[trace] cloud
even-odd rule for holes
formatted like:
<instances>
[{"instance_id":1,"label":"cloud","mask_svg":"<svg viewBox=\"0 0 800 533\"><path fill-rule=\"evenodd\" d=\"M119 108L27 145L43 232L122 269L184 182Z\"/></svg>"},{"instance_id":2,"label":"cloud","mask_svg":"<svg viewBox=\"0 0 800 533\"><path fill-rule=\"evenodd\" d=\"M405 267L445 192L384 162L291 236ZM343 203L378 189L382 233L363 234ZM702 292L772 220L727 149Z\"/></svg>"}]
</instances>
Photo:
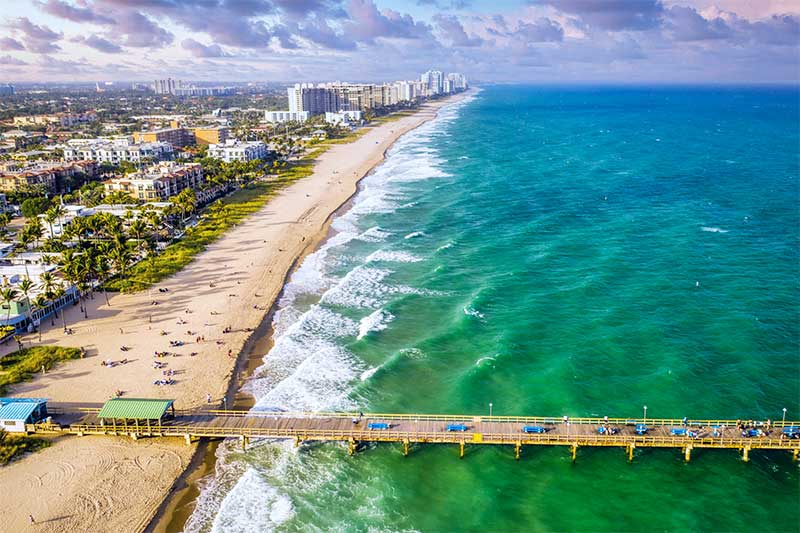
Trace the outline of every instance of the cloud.
<instances>
[{"instance_id":1,"label":"cloud","mask_svg":"<svg viewBox=\"0 0 800 533\"><path fill-rule=\"evenodd\" d=\"M541 17L532 22L526 22L520 21L516 30L513 34L516 37L523 39L528 42L558 42L563 41L564 35L564 31L560 24L546 17Z\"/></svg>"},{"instance_id":2,"label":"cloud","mask_svg":"<svg viewBox=\"0 0 800 533\"><path fill-rule=\"evenodd\" d=\"M87 37L79 36L69 39L73 42L80 43L99 51L106 53L119 53L123 51L122 47L106 39L95 34L92 34Z\"/></svg>"},{"instance_id":3,"label":"cloud","mask_svg":"<svg viewBox=\"0 0 800 533\"><path fill-rule=\"evenodd\" d=\"M691 7L678 6L674 6L667 11L667 27L672 38L677 41L697 41L726 38L731 36L732 32L724 20L718 17L708 20Z\"/></svg>"},{"instance_id":4,"label":"cloud","mask_svg":"<svg viewBox=\"0 0 800 533\"><path fill-rule=\"evenodd\" d=\"M464 27L456 16L437 13L434 17L434 21L447 39L450 40L453 46L470 47L474 47L481 46L484 41L478 36L469 36L464 29Z\"/></svg>"},{"instance_id":5,"label":"cloud","mask_svg":"<svg viewBox=\"0 0 800 533\"><path fill-rule=\"evenodd\" d=\"M349 50L355 50L358 44L346 34L337 32L331 27L325 19L316 19L304 24L302 27L297 29L297 33L302 37L312 42L329 49L344 51Z\"/></svg>"},{"instance_id":6,"label":"cloud","mask_svg":"<svg viewBox=\"0 0 800 533\"><path fill-rule=\"evenodd\" d=\"M15 39L8 37L0 38L0 50L13 51L24 51L25 49L24 45L19 41Z\"/></svg>"},{"instance_id":7,"label":"cloud","mask_svg":"<svg viewBox=\"0 0 800 533\"><path fill-rule=\"evenodd\" d=\"M796 47L800 41L800 20L797 16L791 15L773 15L770 18L752 23L746 23L742 24L755 41L771 45L786 45Z\"/></svg>"},{"instance_id":8,"label":"cloud","mask_svg":"<svg viewBox=\"0 0 800 533\"><path fill-rule=\"evenodd\" d=\"M58 33L43 25L37 25L33 23L26 17L19 17L6 24L8 27L23 35L22 39L26 50L36 53L48 53L60 50L60 47L55 42L61 39L62 34Z\"/></svg>"},{"instance_id":9,"label":"cloud","mask_svg":"<svg viewBox=\"0 0 800 533\"><path fill-rule=\"evenodd\" d=\"M114 20L108 17L99 14L95 12L89 7L85 7L75 6L61 0L49 0L46 2L40 2L38 5L43 11L51 15L78 23L94 22L102 24L113 24Z\"/></svg>"},{"instance_id":10,"label":"cloud","mask_svg":"<svg viewBox=\"0 0 800 533\"><path fill-rule=\"evenodd\" d=\"M6 54L5 56L0 56L0 64L5 65L11 65L18 66L27 65L28 63L24 61Z\"/></svg>"},{"instance_id":11,"label":"cloud","mask_svg":"<svg viewBox=\"0 0 800 533\"><path fill-rule=\"evenodd\" d=\"M187 38L181 42L182 48L190 52L195 57L224 57L227 55L221 47L217 44L205 45L193 39Z\"/></svg>"},{"instance_id":12,"label":"cloud","mask_svg":"<svg viewBox=\"0 0 800 533\"><path fill-rule=\"evenodd\" d=\"M540 0L532 3L547 4L564 13L577 16L590 26L610 31L633 30L644 30L654 28L660 25L664 7L660 0Z\"/></svg>"},{"instance_id":13,"label":"cloud","mask_svg":"<svg viewBox=\"0 0 800 533\"><path fill-rule=\"evenodd\" d=\"M372 43L378 38L392 38L415 39L429 38L431 28L423 22L416 21L409 15L399 13L390 9L380 11L372 0L350 0L347 11L351 19L343 25L345 33L353 35L359 42Z\"/></svg>"},{"instance_id":14,"label":"cloud","mask_svg":"<svg viewBox=\"0 0 800 533\"><path fill-rule=\"evenodd\" d=\"M117 17L117 23L114 29L114 34L124 37L122 43L127 46L146 48L158 48L172 43L174 38L173 34L161 27L146 16L137 11L121 11Z\"/></svg>"}]
</instances>

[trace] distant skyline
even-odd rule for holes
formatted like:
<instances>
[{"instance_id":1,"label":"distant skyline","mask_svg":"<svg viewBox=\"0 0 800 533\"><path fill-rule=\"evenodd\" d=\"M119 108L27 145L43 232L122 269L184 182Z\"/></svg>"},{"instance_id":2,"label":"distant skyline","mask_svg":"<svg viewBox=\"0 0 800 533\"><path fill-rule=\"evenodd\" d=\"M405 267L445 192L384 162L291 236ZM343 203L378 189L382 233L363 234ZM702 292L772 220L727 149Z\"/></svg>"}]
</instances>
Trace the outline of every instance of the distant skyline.
<instances>
[{"instance_id":1,"label":"distant skyline","mask_svg":"<svg viewBox=\"0 0 800 533\"><path fill-rule=\"evenodd\" d=\"M169 76L189 80L263 81L384 80L412 78L430 68L462 72L473 80L501 82L726 83L798 82L800 75L800 2L787 0L175 0L0 0L0 82L95 81L148 81Z\"/></svg>"}]
</instances>

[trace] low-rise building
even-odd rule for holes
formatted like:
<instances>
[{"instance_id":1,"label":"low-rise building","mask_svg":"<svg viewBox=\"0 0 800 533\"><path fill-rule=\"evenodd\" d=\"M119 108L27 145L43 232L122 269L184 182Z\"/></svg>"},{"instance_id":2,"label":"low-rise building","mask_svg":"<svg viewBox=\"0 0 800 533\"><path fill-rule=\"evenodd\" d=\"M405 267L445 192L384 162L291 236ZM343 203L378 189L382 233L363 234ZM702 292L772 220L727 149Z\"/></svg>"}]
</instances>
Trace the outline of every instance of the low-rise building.
<instances>
[{"instance_id":1,"label":"low-rise building","mask_svg":"<svg viewBox=\"0 0 800 533\"><path fill-rule=\"evenodd\" d=\"M70 285L63 297L52 300L43 308L36 307L31 304L43 290L41 275L45 272L56 273L55 256L59 255L54 253L49 258L45 258L45 254L37 254L42 256L41 261L21 261L21 257L28 254L18 254L15 258L20 259L17 264L7 265L0 265L0 287L5 288L15 288L19 294L18 298L10 302L0 302L0 325L13 326L18 331L32 330L44 317L48 316L57 310L73 302L78 298L76 289ZM19 291L19 284L25 279L30 279L33 283L33 290L28 293L27 297Z\"/></svg>"},{"instance_id":2,"label":"low-rise building","mask_svg":"<svg viewBox=\"0 0 800 533\"><path fill-rule=\"evenodd\" d=\"M229 128L222 126L215 127L197 127L192 130L194 137L195 144L202 145L219 144L223 143L228 139L229 133Z\"/></svg>"},{"instance_id":3,"label":"low-rise building","mask_svg":"<svg viewBox=\"0 0 800 533\"><path fill-rule=\"evenodd\" d=\"M235 161L244 162L266 158L268 154L267 146L262 141L241 141L234 139L229 139L223 144L210 144L207 153L208 157L219 159L228 163Z\"/></svg>"},{"instance_id":4,"label":"low-rise building","mask_svg":"<svg viewBox=\"0 0 800 533\"><path fill-rule=\"evenodd\" d=\"M138 143L149 143L162 142L171 144L174 147L182 147L194 144L194 136L191 131L181 127L172 127L149 131L143 131L134 133L134 141Z\"/></svg>"},{"instance_id":5,"label":"low-rise building","mask_svg":"<svg viewBox=\"0 0 800 533\"><path fill-rule=\"evenodd\" d=\"M48 192L56 192L59 188L59 181L65 178L72 177L79 173L92 177L97 175L97 165L95 161L77 161L66 163L38 161L32 162L9 161L0 163L0 190L7 191L13 191L42 185Z\"/></svg>"},{"instance_id":6,"label":"low-rise building","mask_svg":"<svg viewBox=\"0 0 800 533\"><path fill-rule=\"evenodd\" d=\"M351 111L340 111L336 113L332 112L325 112L325 121L329 124L335 125L339 124L347 126L353 123L360 123L362 119L362 112L358 110Z\"/></svg>"},{"instance_id":7,"label":"low-rise building","mask_svg":"<svg viewBox=\"0 0 800 533\"><path fill-rule=\"evenodd\" d=\"M14 117L13 122L14 126L51 125L66 127L74 127L72 126L93 122L97 120L97 114L93 111L88 111L83 113L60 113L40 115L34 115Z\"/></svg>"},{"instance_id":8,"label":"low-rise building","mask_svg":"<svg viewBox=\"0 0 800 533\"><path fill-rule=\"evenodd\" d=\"M123 192L138 200L150 202L165 201L170 197L176 195L186 188L198 189L203 184L203 170L199 163L180 164L172 162L152 166L142 171L106 180L104 186L106 193Z\"/></svg>"},{"instance_id":9,"label":"low-rise building","mask_svg":"<svg viewBox=\"0 0 800 533\"><path fill-rule=\"evenodd\" d=\"M307 111L265 111L265 120L272 123L295 122L306 122L311 114Z\"/></svg>"},{"instance_id":10,"label":"low-rise building","mask_svg":"<svg viewBox=\"0 0 800 533\"><path fill-rule=\"evenodd\" d=\"M64 150L63 160L68 161L91 160L101 163L107 163L118 164L124 161L136 164L149 160L159 161L173 159L173 146L166 142L147 142L136 144L124 139L111 140L103 139L97 139L85 140L81 139L79 143L68 142Z\"/></svg>"}]
</instances>

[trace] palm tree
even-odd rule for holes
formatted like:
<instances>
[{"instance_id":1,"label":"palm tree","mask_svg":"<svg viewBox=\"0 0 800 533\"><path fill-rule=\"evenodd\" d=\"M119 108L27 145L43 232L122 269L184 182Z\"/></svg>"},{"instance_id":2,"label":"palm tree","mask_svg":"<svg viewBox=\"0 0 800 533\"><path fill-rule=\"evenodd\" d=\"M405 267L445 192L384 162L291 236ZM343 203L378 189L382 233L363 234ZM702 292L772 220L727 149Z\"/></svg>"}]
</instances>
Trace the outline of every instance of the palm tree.
<instances>
[{"instance_id":1,"label":"palm tree","mask_svg":"<svg viewBox=\"0 0 800 533\"><path fill-rule=\"evenodd\" d=\"M0 235L5 235L8 225L11 221L11 215L6 212L2 212L0 215Z\"/></svg>"},{"instance_id":2,"label":"palm tree","mask_svg":"<svg viewBox=\"0 0 800 533\"><path fill-rule=\"evenodd\" d=\"M108 252L108 259L110 260L116 271L121 277L125 276L126 271L131 259L130 251L125 246L115 246Z\"/></svg>"},{"instance_id":3,"label":"palm tree","mask_svg":"<svg viewBox=\"0 0 800 533\"><path fill-rule=\"evenodd\" d=\"M60 284L56 286L53 292L54 301L58 301L66 295L66 291L63 285ZM62 310L62 319L65 333L67 329L66 320L66 310Z\"/></svg>"},{"instance_id":4,"label":"palm tree","mask_svg":"<svg viewBox=\"0 0 800 533\"><path fill-rule=\"evenodd\" d=\"M34 242L36 247L38 248L38 242L44 234L44 229L43 229L41 220L38 216L33 218L29 219L23 231L29 233L32 238Z\"/></svg>"},{"instance_id":5,"label":"palm tree","mask_svg":"<svg viewBox=\"0 0 800 533\"><path fill-rule=\"evenodd\" d=\"M42 310L46 309L49 304L51 303L45 295L40 293L36 297L33 302L33 305ZM42 329L41 327L38 328L39 337L39 341L41 344ZM52 318L51 320L51 326L53 325Z\"/></svg>"},{"instance_id":6,"label":"palm tree","mask_svg":"<svg viewBox=\"0 0 800 533\"><path fill-rule=\"evenodd\" d=\"M0 299L7 308L7 315L6 324L8 325L10 321L11 303L16 300L19 294L17 290L12 287L6 287L1 289L0 290Z\"/></svg>"},{"instance_id":7,"label":"palm tree","mask_svg":"<svg viewBox=\"0 0 800 533\"><path fill-rule=\"evenodd\" d=\"M106 256L98 253L93 259L94 261L94 266L93 270L102 286L103 292L107 305L110 306L110 303L107 294L105 282L111 272L108 264L108 260Z\"/></svg>"},{"instance_id":8,"label":"palm tree","mask_svg":"<svg viewBox=\"0 0 800 533\"><path fill-rule=\"evenodd\" d=\"M29 277L25 277L19 284L19 291L21 292L25 299L28 312L28 321L32 323L32 309L30 295L34 289L35 285Z\"/></svg>"},{"instance_id":9,"label":"palm tree","mask_svg":"<svg viewBox=\"0 0 800 533\"><path fill-rule=\"evenodd\" d=\"M49 299L53 299L53 292L56 286L56 278L51 272L45 271L40 275L39 279L41 288L44 296ZM54 324L54 318L51 314L51 326L55 325ZM54 313L55 315L55 308Z\"/></svg>"}]
</instances>

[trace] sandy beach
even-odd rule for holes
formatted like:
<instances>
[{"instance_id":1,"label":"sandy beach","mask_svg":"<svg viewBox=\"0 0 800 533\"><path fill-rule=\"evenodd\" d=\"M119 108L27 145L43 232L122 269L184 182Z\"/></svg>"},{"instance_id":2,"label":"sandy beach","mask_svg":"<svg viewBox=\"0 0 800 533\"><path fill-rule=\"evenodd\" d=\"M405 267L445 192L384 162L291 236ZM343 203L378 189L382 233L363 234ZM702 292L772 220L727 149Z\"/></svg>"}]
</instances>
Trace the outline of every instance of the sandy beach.
<instances>
[{"instance_id":1,"label":"sandy beach","mask_svg":"<svg viewBox=\"0 0 800 533\"><path fill-rule=\"evenodd\" d=\"M214 407L221 405L242 348L274 303L291 268L326 237L330 216L355 193L358 181L383 159L384 153L398 137L434 117L438 108L456 98L424 105L416 114L376 126L352 143L335 145L317 159L313 174L285 189L262 209L213 244L182 271L141 294L109 296L110 306L99 292L88 304L89 320L84 320L77 305L67 311L67 321L75 334L65 336L59 319L52 328L48 320L42 331L42 343L86 348L88 357L61 365L58 369L12 388L14 396L46 397L59 402L104 402L121 389L126 397L171 398L179 410L206 406L208 394ZM0 487L5 511L2 531L140 531L147 525L177 479L189 463L197 446L170 439L145 439L137 442L117 437L66 437L57 439L51 447L0 469ZM152 382L162 377L162 370L153 369L155 351L179 354L158 359L174 372L175 385L157 386ZM38 334L25 337L25 346L38 344ZM108 369L101 360L128 361ZM183 341L182 347L170 347L170 341ZM36 525L29 525L29 514L34 516ZM15 348L8 344L0 353Z\"/></svg>"}]
</instances>

